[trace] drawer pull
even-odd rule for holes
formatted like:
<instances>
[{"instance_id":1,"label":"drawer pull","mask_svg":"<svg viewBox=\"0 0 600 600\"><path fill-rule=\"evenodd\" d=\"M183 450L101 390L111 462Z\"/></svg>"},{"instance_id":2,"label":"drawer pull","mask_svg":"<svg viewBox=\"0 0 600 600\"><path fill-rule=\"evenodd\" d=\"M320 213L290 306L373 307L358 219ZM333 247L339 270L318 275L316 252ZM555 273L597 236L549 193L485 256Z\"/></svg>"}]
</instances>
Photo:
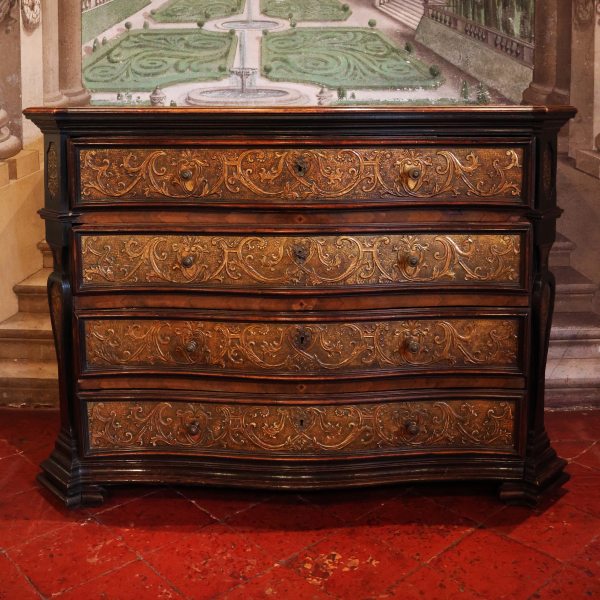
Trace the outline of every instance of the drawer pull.
<instances>
[{"instance_id":1,"label":"drawer pull","mask_svg":"<svg viewBox=\"0 0 600 600\"><path fill-rule=\"evenodd\" d=\"M194 262L194 257L190 255L188 255L183 258L181 262L182 266L186 268L193 266Z\"/></svg>"},{"instance_id":2,"label":"drawer pull","mask_svg":"<svg viewBox=\"0 0 600 600\"><path fill-rule=\"evenodd\" d=\"M409 177L412 179L416 180L420 178L422 173L421 169L417 168L411 168L409 172Z\"/></svg>"},{"instance_id":3,"label":"drawer pull","mask_svg":"<svg viewBox=\"0 0 600 600\"><path fill-rule=\"evenodd\" d=\"M195 352L198 348L198 344L196 341L192 340L186 344L185 348L187 352L191 353Z\"/></svg>"},{"instance_id":4,"label":"drawer pull","mask_svg":"<svg viewBox=\"0 0 600 600\"><path fill-rule=\"evenodd\" d=\"M195 436L199 434L200 432L200 425L198 421L190 421L186 426L187 431L190 435Z\"/></svg>"},{"instance_id":5,"label":"drawer pull","mask_svg":"<svg viewBox=\"0 0 600 600\"><path fill-rule=\"evenodd\" d=\"M308 165L305 159L301 157L297 158L294 164L294 170L296 174L302 177L307 173L308 169Z\"/></svg>"},{"instance_id":6,"label":"drawer pull","mask_svg":"<svg viewBox=\"0 0 600 600\"><path fill-rule=\"evenodd\" d=\"M187 169L181 172L180 175L183 180L188 181L192 179L193 174L191 170Z\"/></svg>"},{"instance_id":7,"label":"drawer pull","mask_svg":"<svg viewBox=\"0 0 600 600\"><path fill-rule=\"evenodd\" d=\"M420 345L415 341L410 341L408 344L408 349L411 353L415 353L419 352L420 348Z\"/></svg>"},{"instance_id":8,"label":"drawer pull","mask_svg":"<svg viewBox=\"0 0 600 600\"><path fill-rule=\"evenodd\" d=\"M420 429L418 425L415 421L409 421L405 423L406 431L411 435L417 435L420 431Z\"/></svg>"},{"instance_id":9,"label":"drawer pull","mask_svg":"<svg viewBox=\"0 0 600 600\"><path fill-rule=\"evenodd\" d=\"M419 256L415 255L410 255L407 261L409 266L412 267L417 267L420 261Z\"/></svg>"},{"instance_id":10,"label":"drawer pull","mask_svg":"<svg viewBox=\"0 0 600 600\"><path fill-rule=\"evenodd\" d=\"M293 256L295 260L302 263L305 262L308 257L309 253L309 249L305 246L300 244L295 244L292 249Z\"/></svg>"}]
</instances>

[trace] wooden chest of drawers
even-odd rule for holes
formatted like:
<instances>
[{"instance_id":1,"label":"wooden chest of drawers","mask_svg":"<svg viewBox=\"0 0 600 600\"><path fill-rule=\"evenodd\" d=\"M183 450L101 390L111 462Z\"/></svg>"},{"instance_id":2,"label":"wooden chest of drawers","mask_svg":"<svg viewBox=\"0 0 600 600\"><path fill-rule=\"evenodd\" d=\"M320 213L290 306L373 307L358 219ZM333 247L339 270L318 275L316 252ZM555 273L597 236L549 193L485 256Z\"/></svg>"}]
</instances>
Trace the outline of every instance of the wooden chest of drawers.
<instances>
[{"instance_id":1,"label":"wooden chest of drawers","mask_svg":"<svg viewBox=\"0 0 600 600\"><path fill-rule=\"evenodd\" d=\"M45 132L47 239L53 250L55 268L47 284L59 362L62 426L54 452L43 464L40 480L71 506L102 502L106 485L129 482L159 482L303 489L443 479L489 479L499 481L503 500L534 503L544 490L565 480L564 465L549 445L543 422L544 372L555 285L547 264L558 214L555 198L556 134L573 112L572 108L515 107L511 108L210 110L206 109L30 109L25 113Z\"/></svg>"}]
</instances>

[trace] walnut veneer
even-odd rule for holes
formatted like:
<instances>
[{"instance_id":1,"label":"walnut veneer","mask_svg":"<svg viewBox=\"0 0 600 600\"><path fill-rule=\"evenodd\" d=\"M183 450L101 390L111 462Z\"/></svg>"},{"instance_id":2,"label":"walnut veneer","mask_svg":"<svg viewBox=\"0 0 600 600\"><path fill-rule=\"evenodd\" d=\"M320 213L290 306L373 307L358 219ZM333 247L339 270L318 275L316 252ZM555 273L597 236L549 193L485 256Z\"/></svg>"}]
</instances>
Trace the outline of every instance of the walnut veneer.
<instances>
[{"instance_id":1,"label":"walnut veneer","mask_svg":"<svg viewBox=\"0 0 600 600\"><path fill-rule=\"evenodd\" d=\"M426 108L422 109L28 109L25 114L44 130L46 154L46 204L42 212L55 263L48 287L59 366L62 426L54 452L43 464L40 480L70 506L101 502L110 483L159 482L304 489L443 479L489 479L499 481L502 499L533 504L544 490L565 480L564 465L549 445L543 418L544 374L554 292L548 258L560 212L555 203L556 138L559 127L575 113L570 107Z\"/></svg>"}]
</instances>

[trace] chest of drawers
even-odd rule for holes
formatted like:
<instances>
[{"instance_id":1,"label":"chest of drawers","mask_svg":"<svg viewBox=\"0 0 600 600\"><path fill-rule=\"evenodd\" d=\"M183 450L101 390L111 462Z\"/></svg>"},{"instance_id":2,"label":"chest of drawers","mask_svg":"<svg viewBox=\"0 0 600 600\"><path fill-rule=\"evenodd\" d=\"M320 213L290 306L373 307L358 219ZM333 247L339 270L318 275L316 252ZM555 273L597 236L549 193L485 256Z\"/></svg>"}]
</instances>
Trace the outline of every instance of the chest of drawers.
<instances>
[{"instance_id":1,"label":"chest of drawers","mask_svg":"<svg viewBox=\"0 0 600 600\"><path fill-rule=\"evenodd\" d=\"M544 373L554 291L548 260L558 214L555 195L556 138L559 127L574 114L569 107L468 108L464 109L114 109L29 109L26 113L45 133L46 170L44 219L55 267L47 285L59 364L61 429L53 454L43 464L40 480L70 506L102 502L109 484L148 482L299 489L348 487L427 480L495 479L505 501L535 503L544 490L565 480L562 461L551 448L543 424Z\"/></svg>"}]
</instances>

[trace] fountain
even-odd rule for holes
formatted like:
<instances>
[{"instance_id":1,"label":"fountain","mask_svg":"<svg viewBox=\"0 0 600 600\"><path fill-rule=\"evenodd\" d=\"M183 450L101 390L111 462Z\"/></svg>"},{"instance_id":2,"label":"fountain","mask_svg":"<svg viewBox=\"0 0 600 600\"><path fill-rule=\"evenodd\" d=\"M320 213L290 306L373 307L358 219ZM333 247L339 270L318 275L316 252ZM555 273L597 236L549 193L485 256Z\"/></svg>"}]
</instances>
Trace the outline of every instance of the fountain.
<instances>
[{"instance_id":1,"label":"fountain","mask_svg":"<svg viewBox=\"0 0 600 600\"><path fill-rule=\"evenodd\" d=\"M238 31L238 50L236 64L229 72L238 78L239 82L238 86L225 86L213 88L199 88L188 93L185 102L189 105L199 106L206 105L235 105L242 106L265 105L294 105L306 103L306 98L298 91L268 85L256 87L255 81L259 73L260 57L260 39L255 39L255 52L250 52L247 37L248 32L260 38L262 31L272 29L279 26L279 22L267 20L254 19L252 13L253 0L246 0L246 16L244 20L229 21L222 23L221 28Z\"/></svg>"}]
</instances>

